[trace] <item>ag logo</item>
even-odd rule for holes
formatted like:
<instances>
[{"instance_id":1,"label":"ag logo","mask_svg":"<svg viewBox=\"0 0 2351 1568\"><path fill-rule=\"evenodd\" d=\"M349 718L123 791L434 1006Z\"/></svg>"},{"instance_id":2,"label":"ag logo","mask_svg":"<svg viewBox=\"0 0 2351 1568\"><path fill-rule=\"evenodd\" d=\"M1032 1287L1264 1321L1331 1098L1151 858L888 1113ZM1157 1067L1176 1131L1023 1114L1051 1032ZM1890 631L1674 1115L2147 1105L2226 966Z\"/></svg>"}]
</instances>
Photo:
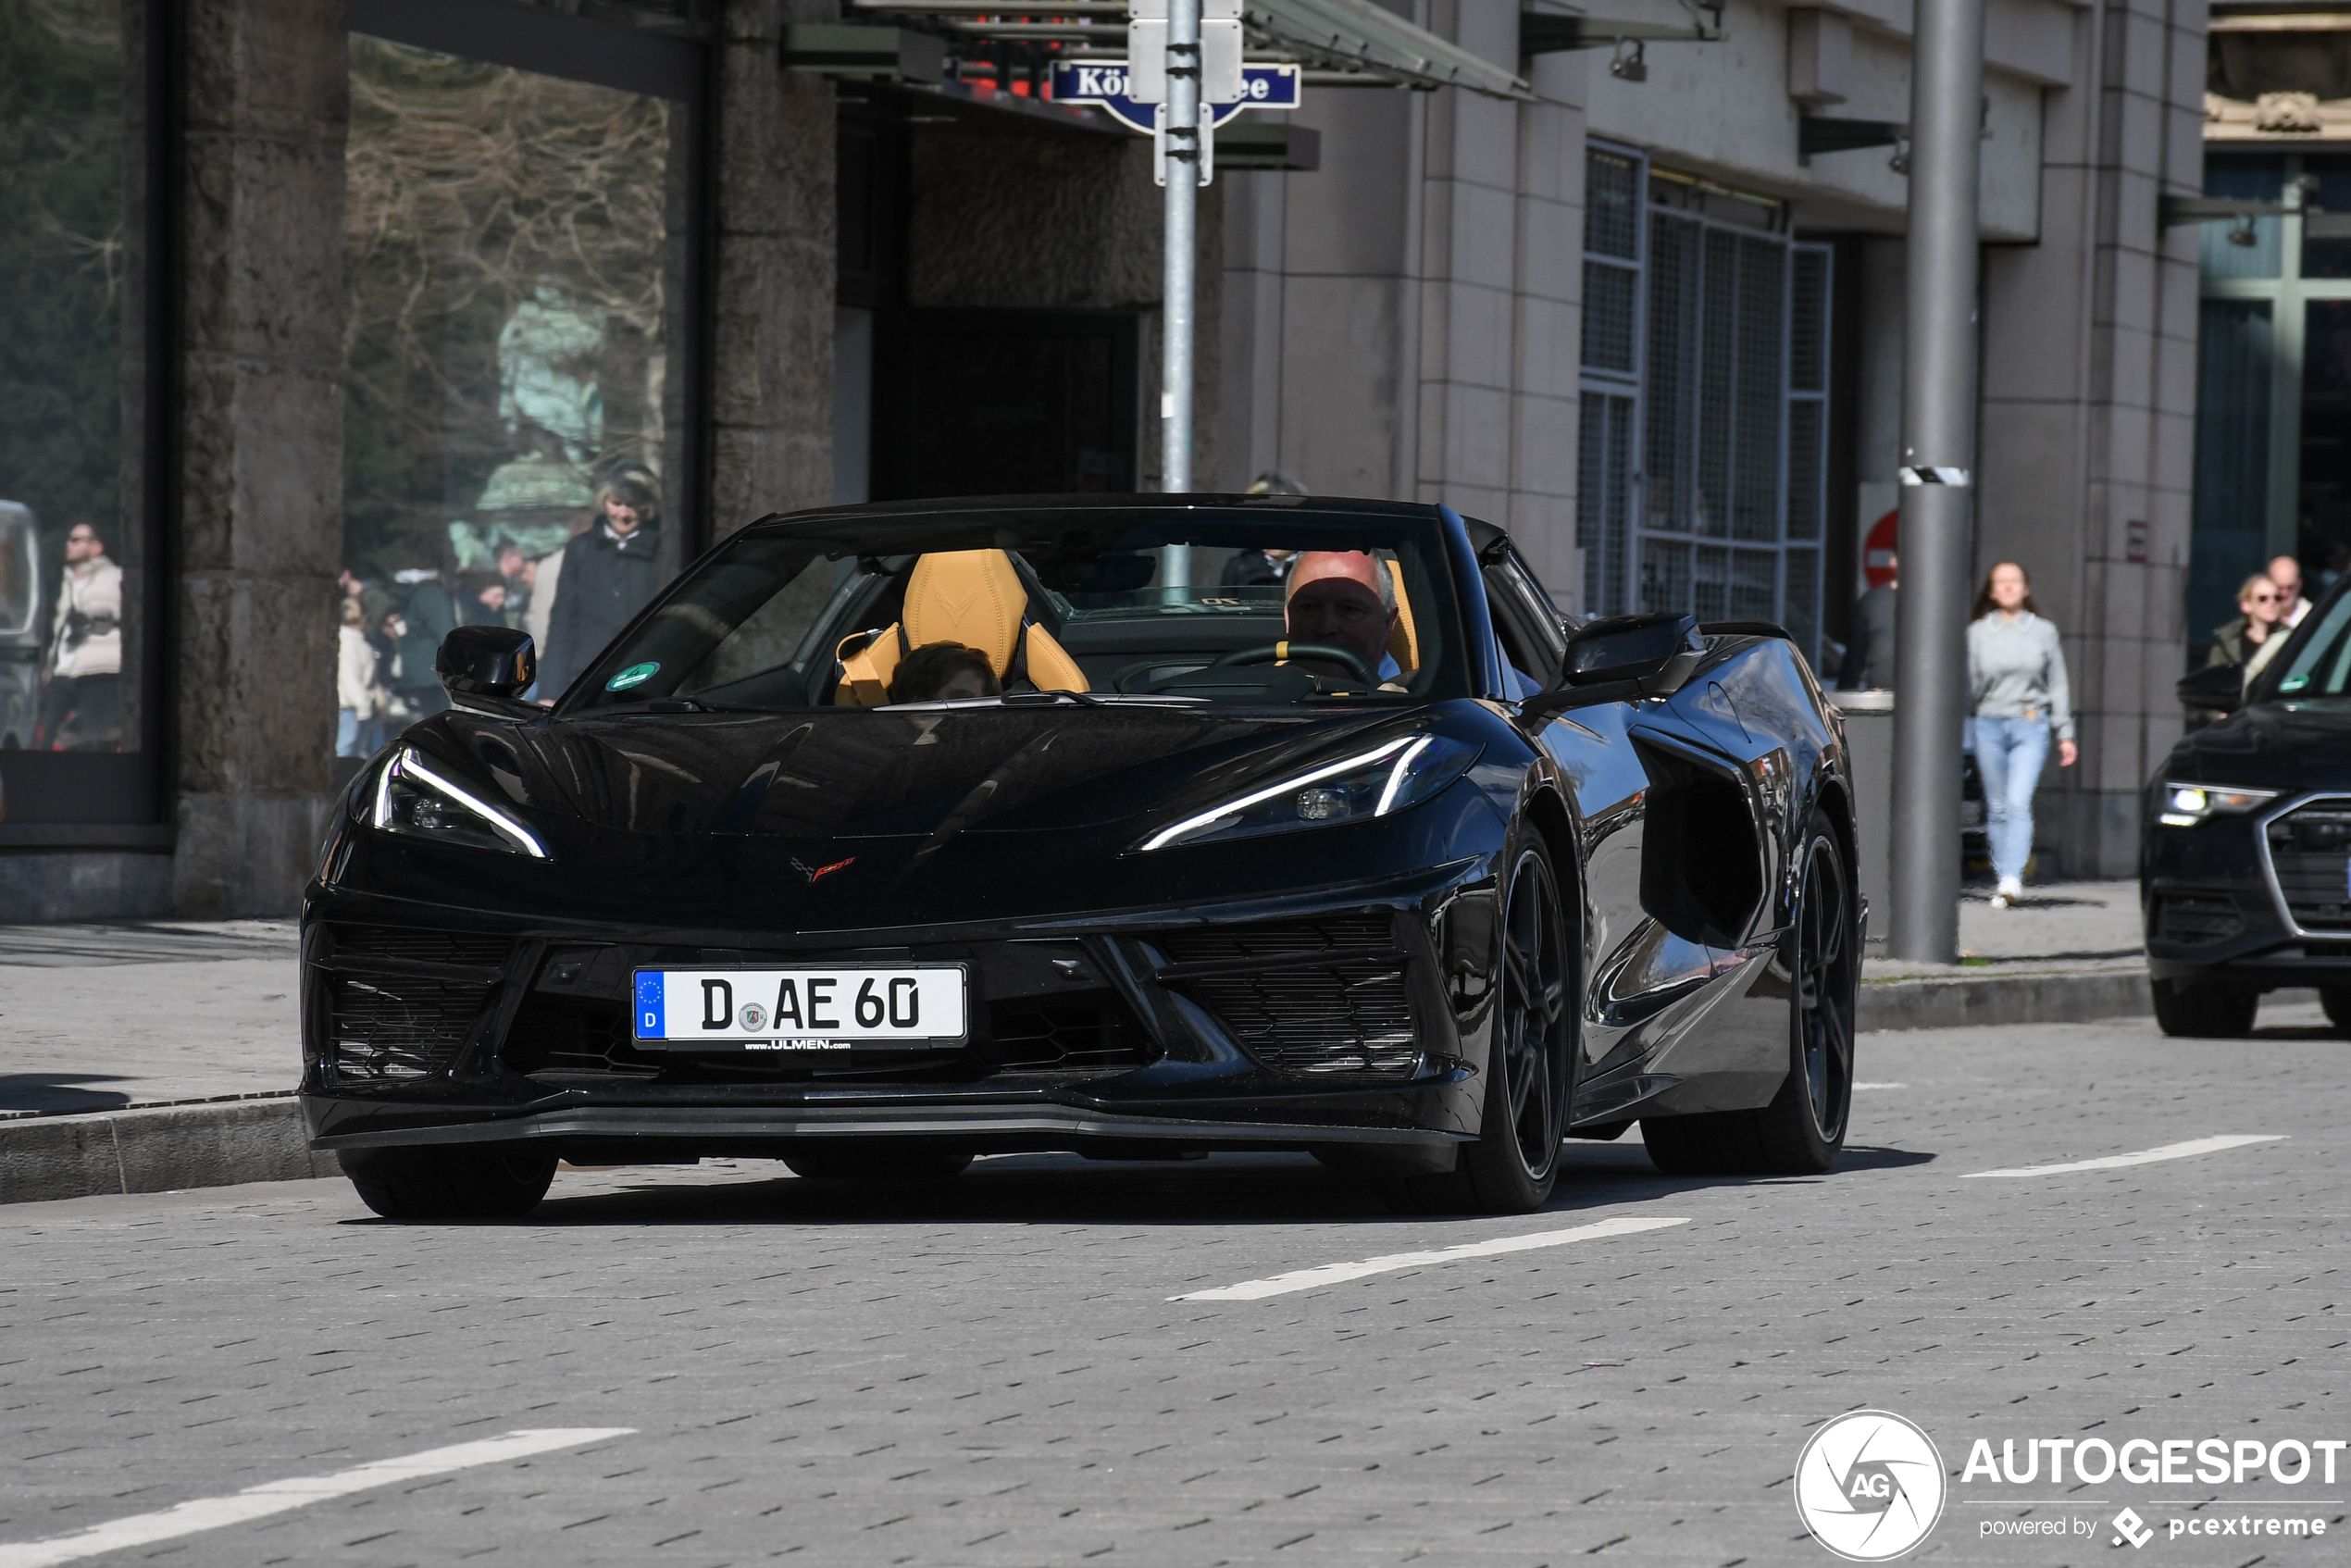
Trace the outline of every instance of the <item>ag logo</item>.
<instances>
[{"instance_id":1,"label":"ag logo","mask_svg":"<svg viewBox=\"0 0 2351 1568\"><path fill-rule=\"evenodd\" d=\"M1922 1541L1937 1522L1946 1500L1947 1474L1937 1450L1922 1429L1897 1414L1860 1410L1834 1419L1816 1431L1799 1456L1795 1479L1795 1500L1802 1521L1824 1548L1847 1561L1875 1562L1899 1557Z\"/></svg>"}]
</instances>

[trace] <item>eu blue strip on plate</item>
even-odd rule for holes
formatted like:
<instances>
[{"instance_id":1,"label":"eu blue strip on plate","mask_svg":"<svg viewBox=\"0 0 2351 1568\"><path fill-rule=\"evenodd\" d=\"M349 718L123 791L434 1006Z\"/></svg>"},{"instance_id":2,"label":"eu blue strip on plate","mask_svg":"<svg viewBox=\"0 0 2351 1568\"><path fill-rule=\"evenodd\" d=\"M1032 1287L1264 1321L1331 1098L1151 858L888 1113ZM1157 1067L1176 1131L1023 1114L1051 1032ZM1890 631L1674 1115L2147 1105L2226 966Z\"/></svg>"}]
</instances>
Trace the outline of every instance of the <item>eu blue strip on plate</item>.
<instances>
[{"instance_id":1,"label":"eu blue strip on plate","mask_svg":"<svg viewBox=\"0 0 2351 1568\"><path fill-rule=\"evenodd\" d=\"M660 1038L665 1015L664 998L664 976L660 971L640 972L636 977L637 1037L641 1039Z\"/></svg>"}]
</instances>

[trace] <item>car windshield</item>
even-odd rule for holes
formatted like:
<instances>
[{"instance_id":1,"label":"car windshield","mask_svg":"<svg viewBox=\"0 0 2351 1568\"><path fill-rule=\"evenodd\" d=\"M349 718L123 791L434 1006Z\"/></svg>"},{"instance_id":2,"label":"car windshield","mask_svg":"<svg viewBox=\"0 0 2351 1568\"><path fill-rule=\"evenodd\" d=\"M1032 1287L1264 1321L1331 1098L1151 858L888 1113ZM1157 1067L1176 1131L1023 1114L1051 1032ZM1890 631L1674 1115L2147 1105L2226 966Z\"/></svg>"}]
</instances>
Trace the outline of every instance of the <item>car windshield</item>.
<instances>
[{"instance_id":1,"label":"car windshield","mask_svg":"<svg viewBox=\"0 0 2351 1568\"><path fill-rule=\"evenodd\" d=\"M1058 509L826 516L753 528L701 562L643 621L613 644L568 695L567 713L681 699L712 708L789 709L952 702L1171 702L1262 705L1395 703L1465 694L1470 685L1442 531L1431 517L1263 504L1224 507Z\"/></svg>"},{"instance_id":2,"label":"car windshield","mask_svg":"<svg viewBox=\"0 0 2351 1568\"><path fill-rule=\"evenodd\" d=\"M2317 617L2316 627L2307 626L2299 646L2288 649L2278 662L2285 666L2268 696L2286 702L2351 696L2351 592L2335 597Z\"/></svg>"}]
</instances>

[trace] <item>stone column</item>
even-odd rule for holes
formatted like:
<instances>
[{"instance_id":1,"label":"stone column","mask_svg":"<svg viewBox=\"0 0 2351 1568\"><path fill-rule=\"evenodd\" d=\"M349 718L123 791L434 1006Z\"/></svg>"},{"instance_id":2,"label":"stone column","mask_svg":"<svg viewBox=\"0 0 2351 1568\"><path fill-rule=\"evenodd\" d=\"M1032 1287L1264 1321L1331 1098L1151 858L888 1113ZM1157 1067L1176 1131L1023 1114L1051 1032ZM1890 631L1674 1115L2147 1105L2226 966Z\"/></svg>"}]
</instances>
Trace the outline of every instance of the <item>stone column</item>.
<instances>
[{"instance_id":1,"label":"stone column","mask_svg":"<svg viewBox=\"0 0 2351 1568\"><path fill-rule=\"evenodd\" d=\"M781 69L780 41L785 23L837 20L835 0L728 0L724 8L717 114L717 217L712 417L714 422L713 530L720 537L765 514L825 504L832 492L832 408L836 283L836 148L834 88L825 78Z\"/></svg>"},{"instance_id":2,"label":"stone column","mask_svg":"<svg viewBox=\"0 0 2351 1568\"><path fill-rule=\"evenodd\" d=\"M345 22L341 0L191 0L186 6L181 452L176 514L176 908L184 915L286 915L296 908L332 798L330 772L336 718L334 583L342 549L343 397L341 365L342 149L348 119Z\"/></svg>"},{"instance_id":3,"label":"stone column","mask_svg":"<svg viewBox=\"0 0 2351 1568\"><path fill-rule=\"evenodd\" d=\"M2059 627L2067 656L2082 759L2073 770L2045 769L2035 839L2057 851L2064 876L2129 877L2136 865L2143 783L2180 733L2183 718L2171 685L2179 678L2192 504L2197 294L2196 229L2160 227L2159 198L2200 190L2206 8L2200 0L2106 0L2080 17L2081 84L2047 95L2038 244L1986 250L1976 569L2010 558L2028 567L2037 602Z\"/></svg>"}]
</instances>

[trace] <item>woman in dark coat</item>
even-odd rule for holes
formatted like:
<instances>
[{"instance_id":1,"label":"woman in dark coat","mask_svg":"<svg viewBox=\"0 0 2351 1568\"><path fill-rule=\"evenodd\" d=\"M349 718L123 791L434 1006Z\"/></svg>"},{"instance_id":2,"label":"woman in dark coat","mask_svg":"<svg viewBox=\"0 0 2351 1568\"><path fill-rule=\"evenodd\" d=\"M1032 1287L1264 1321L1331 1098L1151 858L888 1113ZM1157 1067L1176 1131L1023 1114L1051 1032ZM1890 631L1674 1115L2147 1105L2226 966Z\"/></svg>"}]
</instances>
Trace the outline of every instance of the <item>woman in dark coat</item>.
<instances>
[{"instance_id":1,"label":"woman in dark coat","mask_svg":"<svg viewBox=\"0 0 2351 1568\"><path fill-rule=\"evenodd\" d=\"M566 544L548 625L547 648L541 650L538 689L543 699L556 698L655 594L663 580L660 558L659 492L651 474L632 468L610 476L597 492L598 522Z\"/></svg>"}]
</instances>

